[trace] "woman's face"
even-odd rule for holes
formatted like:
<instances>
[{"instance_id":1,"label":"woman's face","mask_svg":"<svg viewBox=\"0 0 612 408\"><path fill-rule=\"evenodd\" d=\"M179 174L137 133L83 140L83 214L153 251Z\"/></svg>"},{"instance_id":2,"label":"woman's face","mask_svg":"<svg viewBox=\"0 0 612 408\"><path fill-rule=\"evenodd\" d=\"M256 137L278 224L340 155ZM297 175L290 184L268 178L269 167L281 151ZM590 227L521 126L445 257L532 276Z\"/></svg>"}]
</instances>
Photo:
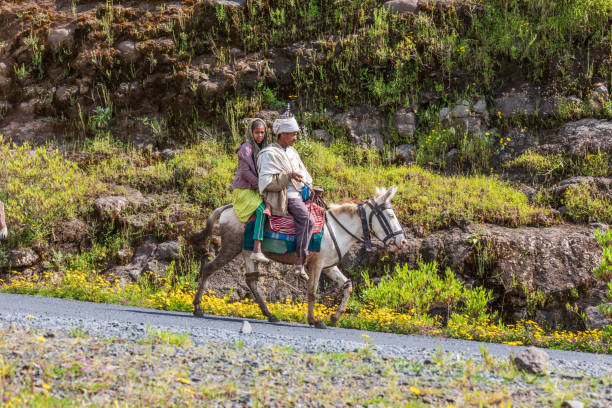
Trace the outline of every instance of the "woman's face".
<instances>
[{"instance_id":1,"label":"woman's face","mask_svg":"<svg viewBox=\"0 0 612 408\"><path fill-rule=\"evenodd\" d=\"M264 126L260 125L257 125L252 131L253 139L254 137L255 142L259 144L260 143L264 140L265 134L265 130Z\"/></svg>"}]
</instances>

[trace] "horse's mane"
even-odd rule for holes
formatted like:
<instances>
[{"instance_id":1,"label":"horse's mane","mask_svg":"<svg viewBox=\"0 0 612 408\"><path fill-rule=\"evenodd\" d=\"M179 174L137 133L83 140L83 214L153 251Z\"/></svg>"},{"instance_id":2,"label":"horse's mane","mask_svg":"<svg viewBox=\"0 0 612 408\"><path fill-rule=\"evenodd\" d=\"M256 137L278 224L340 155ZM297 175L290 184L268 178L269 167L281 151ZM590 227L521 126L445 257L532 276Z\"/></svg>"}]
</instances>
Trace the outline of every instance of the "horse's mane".
<instances>
[{"instance_id":1,"label":"horse's mane","mask_svg":"<svg viewBox=\"0 0 612 408\"><path fill-rule=\"evenodd\" d=\"M329 207L329 211L333 213L336 217L342 214L357 215L358 213L358 208L357 204L353 203L345 203L343 204L331 204Z\"/></svg>"}]
</instances>

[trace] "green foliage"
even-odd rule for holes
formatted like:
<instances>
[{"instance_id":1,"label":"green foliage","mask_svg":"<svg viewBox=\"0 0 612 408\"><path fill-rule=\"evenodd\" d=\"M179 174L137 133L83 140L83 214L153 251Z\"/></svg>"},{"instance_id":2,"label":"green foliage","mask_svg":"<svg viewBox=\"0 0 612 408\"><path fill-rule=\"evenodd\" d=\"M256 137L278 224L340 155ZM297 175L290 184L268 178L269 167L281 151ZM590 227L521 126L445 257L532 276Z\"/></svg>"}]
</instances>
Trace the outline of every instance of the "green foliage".
<instances>
[{"instance_id":1,"label":"green foliage","mask_svg":"<svg viewBox=\"0 0 612 408\"><path fill-rule=\"evenodd\" d=\"M168 330L160 329L153 329L149 326L147 326L148 337L142 340L142 344L167 344L175 346L191 346L192 344L189 333L174 333Z\"/></svg>"},{"instance_id":2,"label":"green foliage","mask_svg":"<svg viewBox=\"0 0 612 408\"><path fill-rule=\"evenodd\" d=\"M333 0L311 0L297 3L292 0L275 0L264 5L258 0L248 0L241 9L216 7L218 25L214 29L217 43L225 43L231 39L239 39L240 47L248 52L257 52L275 47L285 47L298 41L318 41L314 50L297 56L298 67L294 73L294 83L284 91L291 94L296 87L299 95L306 95L338 105L366 102L376 106L408 106L422 90L435 91L438 97L447 98L444 89L456 89L469 83L473 92L495 89L497 76L517 67L535 81L558 81L564 88L581 90L595 78L609 78L611 74L607 60L611 40L612 3L608 0L590 0L551 2L536 0L491 0L462 5L445 10L434 7L429 11L422 10L414 15L394 15L381 8L381 3L373 0L359 0L339 3ZM191 35L197 38L201 31L196 30ZM584 66L574 63L586 59ZM586 58L582 50L588 50Z\"/></svg>"},{"instance_id":3,"label":"green foliage","mask_svg":"<svg viewBox=\"0 0 612 408\"><path fill-rule=\"evenodd\" d=\"M600 279L608 281L608 280L612 280L612 230L608 229L604 231L598 228L595 232L595 236L598 243L602 246L603 252L602 260L600 265L594 270L595 275ZM612 296L612 292L610 292L611 297Z\"/></svg>"},{"instance_id":4,"label":"green foliage","mask_svg":"<svg viewBox=\"0 0 612 408\"><path fill-rule=\"evenodd\" d=\"M392 309L401 313L409 313L415 315L426 315L430 310L432 306L439 305L460 314L465 314L475 321L485 322L491 319L496 313L490 314L486 305L491 299L491 295L485 288L467 289L456 278L450 268L445 269L443 278L439 276L438 266L436 262L426 263L418 261L418 269L410 269L405 265L396 267L393 275L389 275L382 279L379 284L373 285L366 271L362 274L366 285L361 293L361 297L364 303L377 309L382 308Z\"/></svg>"},{"instance_id":5,"label":"green foliage","mask_svg":"<svg viewBox=\"0 0 612 408\"><path fill-rule=\"evenodd\" d=\"M596 177L609 175L612 168L612 158L605 153L590 154L577 158L572 158L566 157L560 154L541 154L531 150L529 150L509 162L505 163L505 167L528 172L532 176L539 176L547 180L558 178L562 176L576 175L576 174Z\"/></svg>"},{"instance_id":6,"label":"green foliage","mask_svg":"<svg viewBox=\"0 0 612 408\"><path fill-rule=\"evenodd\" d=\"M74 217L84 214L89 209L91 197L104 189L100 183L83 173L74 162L69 160L58 150L42 146L34 149L26 143L22 145L5 143L0 135L0 155L2 162L0 173L3 178L4 187L1 199L5 202L7 210L7 223L13 231L10 241L11 245L44 239L53 233L53 226L63 219Z\"/></svg>"},{"instance_id":7,"label":"green foliage","mask_svg":"<svg viewBox=\"0 0 612 408\"><path fill-rule=\"evenodd\" d=\"M599 192L596 186L591 183L586 182L579 185L571 186L566 190L561 201L564 206L567 207L567 216L574 220L584 222L596 222L612 223L612 201L607 197Z\"/></svg>"}]
</instances>

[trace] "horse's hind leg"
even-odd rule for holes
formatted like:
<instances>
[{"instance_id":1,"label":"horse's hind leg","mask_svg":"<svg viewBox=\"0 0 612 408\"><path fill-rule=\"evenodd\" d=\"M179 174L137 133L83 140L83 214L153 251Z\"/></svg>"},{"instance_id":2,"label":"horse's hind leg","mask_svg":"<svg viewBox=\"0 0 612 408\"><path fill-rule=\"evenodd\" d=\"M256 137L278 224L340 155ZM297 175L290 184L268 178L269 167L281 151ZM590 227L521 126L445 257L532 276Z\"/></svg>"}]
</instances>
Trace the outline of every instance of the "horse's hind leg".
<instances>
[{"instance_id":1,"label":"horse's hind leg","mask_svg":"<svg viewBox=\"0 0 612 408\"><path fill-rule=\"evenodd\" d=\"M201 308L201 300L207 279L217 270L225 265L235 258L240 251L240 246L230 246L229 248L222 246L228 242L226 240L222 240L222 245L221 250L217 256L210 262L203 262L201 266L200 272L198 289L193 302L194 308L194 316L203 316Z\"/></svg>"},{"instance_id":2,"label":"horse's hind leg","mask_svg":"<svg viewBox=\"0 0 612 408\"><path fill-rule=\"evenodd\" d=\"M244 251L243 253L243 257L245 261L246 274L245 276L246 282L253 295L256 302L259 306L263 314L267 317L270 322L277 322L280 320L270 312L265 301L261 295L258 289L257 282L259 278L259 269L260 265L255 263L251 260L249 256L250 252Z\"/></svg>"},{"instance_id":3,"label":"horse's hind leg","mask_svg":"<svg viewBox=\"0 0 612 408\"><path fill-rule=\"evenodd\" d=\"M335 326L341 316L345 311L347 307L349 299L353 289L351 280L347 278L343 275L338 267L335 266L330 268L324 269L323 272L326 276L335 282L341 287L343 292L343 296L342 300L335 313L331 316L330 321L330 325Z\"/></svg>"},{"instance_id":4,"label":"horse's hind leg","mask_svg":"<svg viewBox=\"0 0 612 408\"><path fill-rule=\"evenodd\" d=\"M321 272L321 268L320 264L316 263L308 263L307 265L309 278L308 282L307 293L308 309L307 320L309 325L313 325L317 328L323 329L327 328L324 322L320 320L316 320L314 316L314 309L316 301L316 295L318 288L319 280Z\"/></svg>"}]
</instances>

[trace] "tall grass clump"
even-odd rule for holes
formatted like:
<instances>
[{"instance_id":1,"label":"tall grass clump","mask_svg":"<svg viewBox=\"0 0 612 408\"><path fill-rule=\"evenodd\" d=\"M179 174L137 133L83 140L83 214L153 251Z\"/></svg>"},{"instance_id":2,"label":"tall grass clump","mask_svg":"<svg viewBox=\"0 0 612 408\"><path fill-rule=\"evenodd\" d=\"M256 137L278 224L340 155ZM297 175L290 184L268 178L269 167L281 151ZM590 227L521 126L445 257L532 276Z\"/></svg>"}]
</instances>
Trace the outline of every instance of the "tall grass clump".
<instances>
[{"instance_id":1,"label":"tall grass clump","mask_svg":"<svg viewBox=\"0 0 612 408\"><path fill-rule=\"evenodd\" d=\"M492 298L491 293L482 287L471 289L466 288L448 267L441 276L437 262L427 263L419 261L417 269L409 269L407 265L397 265L393 274L385 276L378 285L373 284L366 271L362 273L366 285L361 293L362 302L376 309L386 308L391 309L399 313L408 313L413 315L426 316L433 308L440 307L445 308L449 317L453 313L465 314L475 322L488 322L495 316L496 312L490 312L487 305Z\"/></svg>"},{"instance_id":2,"label":"tall grass clump","mask_svg":"<svg viewBox=\"0 0 612 408\"><path fill-rule=\"evenodd\" d=\"M0 177L4 186L0 197L6 204L7 223L12 230L11 242L24 244L49 237L53 232L53 226L63 219L83 215L89 209L92 196L105 189L103 185L79 169L76 163L68 159L57 149L44 146L34 148L27 143L20 145L5 142L0 134Z\"/></svg>"}]
</instances>

